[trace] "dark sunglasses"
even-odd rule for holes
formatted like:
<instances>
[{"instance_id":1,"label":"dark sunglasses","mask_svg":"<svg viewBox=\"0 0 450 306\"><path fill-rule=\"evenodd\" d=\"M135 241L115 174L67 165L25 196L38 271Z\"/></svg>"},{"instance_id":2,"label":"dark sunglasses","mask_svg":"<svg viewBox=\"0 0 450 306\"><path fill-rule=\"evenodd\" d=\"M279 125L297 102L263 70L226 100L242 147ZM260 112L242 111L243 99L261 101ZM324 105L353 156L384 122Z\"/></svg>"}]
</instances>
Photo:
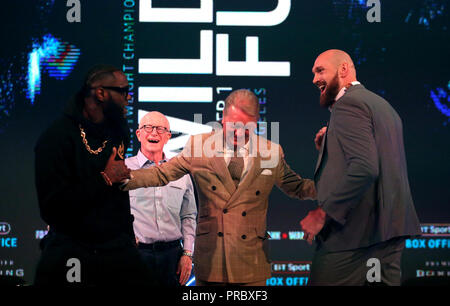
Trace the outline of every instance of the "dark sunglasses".
<instances>
[{"instance_id":1,"label":"dark sunglasses","mask_svg":"<svg viewBox=\"0 0 450 306\"><path fill-rule=\"evenodd\" d=\"M105 89L109 89L115 91L124 96L127 97L129 93L130 89L130 87L128 86L123 87L107 86L97 86L99 87L95 87L91 88L94 89L100 87L104 88Z\"/></svg>"}]
</instances>

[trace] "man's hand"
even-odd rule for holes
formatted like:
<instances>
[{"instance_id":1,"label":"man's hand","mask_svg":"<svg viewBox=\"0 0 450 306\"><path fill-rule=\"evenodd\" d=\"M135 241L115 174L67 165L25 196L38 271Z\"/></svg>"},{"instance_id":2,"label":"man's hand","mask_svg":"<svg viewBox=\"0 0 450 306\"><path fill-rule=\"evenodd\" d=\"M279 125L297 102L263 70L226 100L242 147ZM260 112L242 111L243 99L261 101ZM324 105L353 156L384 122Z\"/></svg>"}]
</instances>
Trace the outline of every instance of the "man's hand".
<instances>
[{"instance_id":1,"label":"man's hand","mask_svg":"<svg viewBox=\"0 0 450 306\"><path fill-rule=\"evenodd\" d=\"M117 150L114 146L112 152L112 153L108 161L104 170L104 172L112 183L117 183L121 182L126 179L130 179L130 169L127 168L124 161L122 160L117 160L116 162L115 158L117 154Z\"/></svg>"},{"instance_id":2,"label":"man's hand","mask_svg":"<svg viewBox=\"0 0 450 306\"><path fill-rule=\"evenodd\" d=\"M322 127L317 133L314 140L315 145L317 150L321 150L320 149L324 135L325 135L327 128L328 127Z\"/></svg>"},{"instance_id":3,"label":"man's hand","mask_svg":"<svg viewBox=\"0 0 450 306\"><path fill-rule=\"evenodd\" d=\"M302 220L301 219L300 225L302 229L304 232L304 239L311 245L314 238L321 230L323 227L325 223L326 214L324 210L322 208L318 207L317 209L310 211L306 217Z\"/></svg>"},{"instance_id":4,"label":"man's hand","mask_svg":"<svg viewBox=\"0 0 450 306\"><path fill-rule=\"evenodd\" d=\"M179 281L181 285L185 285L188 280L191 273L192 267L192 260L189 256L183 255L180 259L180 260L178 264L177 272L176 272L179 276Z\"/></svg>"}]
</instances>

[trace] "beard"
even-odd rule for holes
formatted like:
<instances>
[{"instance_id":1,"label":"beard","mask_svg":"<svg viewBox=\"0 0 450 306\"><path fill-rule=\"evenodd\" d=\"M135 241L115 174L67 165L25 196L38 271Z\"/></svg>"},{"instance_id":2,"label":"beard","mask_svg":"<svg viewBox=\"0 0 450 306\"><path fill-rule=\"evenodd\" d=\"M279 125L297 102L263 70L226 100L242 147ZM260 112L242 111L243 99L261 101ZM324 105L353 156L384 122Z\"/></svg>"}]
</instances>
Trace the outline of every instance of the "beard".
<instances>
[{"instance_id":1,"label":"beard","mask_svg":"<svg viewBox=\"0 0 450 306\"><path fill-rule=\"evenodd\" d=\"M128 141L129 139L129 128L127 119L125 115L122 107L121 107L111 99L107 101L107 102L105 107L103 111L107 124L110 130L114 136L124 139Z\"/></svg>"},{"instance_id":2,"label":"beard","mask_svg":"<svg viewBox=\"0 0 450 306\"><path fill-rule=\"evenodd\" d=\"M325 108L332 106L338 93L339 93L339 84L338 73L336 72L335 76L327 85L326 83L326 87L325 91L321 93L320 98L320 105Z\"/></svg>"},{"instance_id":3,"label":"beard","mask_svg":"<svg viewBox=\"0 0 450 306\"><path fill-rule=\"evenodd\" d=\"M107 121L114 122L118 123L121 122L125 119L124 111L123 113L123 108L121 107L111 99L110 99L106 101L105 106L103 110L104 115Z\"/></svg>"}]
</instances>

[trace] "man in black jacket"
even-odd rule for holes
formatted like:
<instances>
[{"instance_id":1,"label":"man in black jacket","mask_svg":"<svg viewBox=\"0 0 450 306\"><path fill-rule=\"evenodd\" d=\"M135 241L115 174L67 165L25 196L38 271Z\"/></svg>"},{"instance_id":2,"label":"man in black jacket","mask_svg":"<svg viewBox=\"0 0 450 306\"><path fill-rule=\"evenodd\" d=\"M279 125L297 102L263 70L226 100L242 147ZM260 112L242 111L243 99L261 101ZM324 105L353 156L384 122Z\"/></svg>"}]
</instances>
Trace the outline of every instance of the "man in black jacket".
<instances>
[{"instance_id":1,"label":"man in black jacket","mask_svg":"<svg viewBox=\"0 0 450 306\"><path fill-rule=\"evenodd\" d=\"M49 234L41 241L42 252L35 276L35 285L72 285L91 286L109 284L135 284L140 285L153 284L150 272L140 257L135 242L128 193L119 190L118 186L122 180L129 178L129 170L114 159L124 161L124 154L129 143L129 131L126 119L126 108L129 99L127 78L121 71L114 67L106 65L97 65L88 72L82 88L68 104L63 116L57 120L42 134L35 147L35 177L41 217L50 227Z\"/></svg>"},{"instance_id":2,"label":"man in black jacket","mask_svg":"<svg viewBox=\"0 0 450 306\"><path fill-rule=\"evenodd\" d=\"M339 50L328 50L318 56L313 66L314 84L321 90L320 105L329 108L331 112L330 122L321 142L320 151L315 173L315 179L319 208L312 211L301 222L306 238L310 243L316 235L317 247L313 261L309 285L362 285L370 283L380 283L388 285L401 285L400 263L405 237L420 235L420 226L414 207L409 186L403 140L401 119L396 112L387 101L366 89L357 81L355 68L349 54Z\"/></svg>"}]
</instances>

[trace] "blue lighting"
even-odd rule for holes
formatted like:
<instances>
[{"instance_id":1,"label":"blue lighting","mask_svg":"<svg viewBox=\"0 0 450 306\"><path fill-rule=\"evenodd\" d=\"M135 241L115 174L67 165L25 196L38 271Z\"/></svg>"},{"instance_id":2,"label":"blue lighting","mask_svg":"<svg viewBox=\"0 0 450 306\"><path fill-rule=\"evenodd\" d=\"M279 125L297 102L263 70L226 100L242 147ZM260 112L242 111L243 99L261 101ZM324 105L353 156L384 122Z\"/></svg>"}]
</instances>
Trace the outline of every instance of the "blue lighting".
<instances>
[{"instance_id":1,"label":"blue lighting","mask_svg":"<svg viewBox=\"0 0 450 306\"><path fill-rule=\"evenodd\" d=\"M431 90L430 92L430 96L435 106L441 113L449 118L449 123L450 121L450 96L447 91L443 88L436 88L436 90ZM450 89L450 81L448 84L448 88ZM447 125L447 122L444 122L444 125Z\"/></svg>"},{"instance_id":2,"label":"blue lighting","mask_svg":"<svg viewBox=\"0 0 450 306\"><path fill-rule=\"evenodd\" d=\"M423 7L411 9L408 13L405 19L405 23L416 22L412 19L418 19L417 24L424 26L425 30L430 30L433 23L439 24L438 19L443 19L445 10L447 4L445 0L423 0L420 5ZM446 30L446 26L441 29Z\"/></svg>"},{"instance_id":3,"label":"blue lighting","mask_svg":"<svg viewBox=\"0 0 450 306\"><path fill-rule=\"evenodd\" d=\"M191 277L186 284L186 286L195 286L195 277Z\"/></svg>"},{"instance_id":4,"label":"blue lighting","mask_svg":"<svg viewBox=\"0 0 450 306\"><path fill-rule=\"evenodd\" d=\"M41 72L43 67L48 72L49 76L53 77L59 80L65 79L73 69L80 55L80 50L73 45L63 42L49 34L48 34L43 37L43 44L34 43L31 51L28 56L28 67L27 80L28 84L27 97L33 105L36 95L40 94L41 84Z\"/></svg>"},{"instance_id":5,"label":"blue lighting","mask_svg":"<svg viewBox=\"0 0 450 306\"><path fill-rule=\"evenodd\" d=\"M34 48L32 52L29 54L28 61L28 74L27 76L28 84L27 99L28 97L33 105L34 101L35 95L40 93L40 62L41 52L40 48Z\"/></svg>"}]
</instances>

